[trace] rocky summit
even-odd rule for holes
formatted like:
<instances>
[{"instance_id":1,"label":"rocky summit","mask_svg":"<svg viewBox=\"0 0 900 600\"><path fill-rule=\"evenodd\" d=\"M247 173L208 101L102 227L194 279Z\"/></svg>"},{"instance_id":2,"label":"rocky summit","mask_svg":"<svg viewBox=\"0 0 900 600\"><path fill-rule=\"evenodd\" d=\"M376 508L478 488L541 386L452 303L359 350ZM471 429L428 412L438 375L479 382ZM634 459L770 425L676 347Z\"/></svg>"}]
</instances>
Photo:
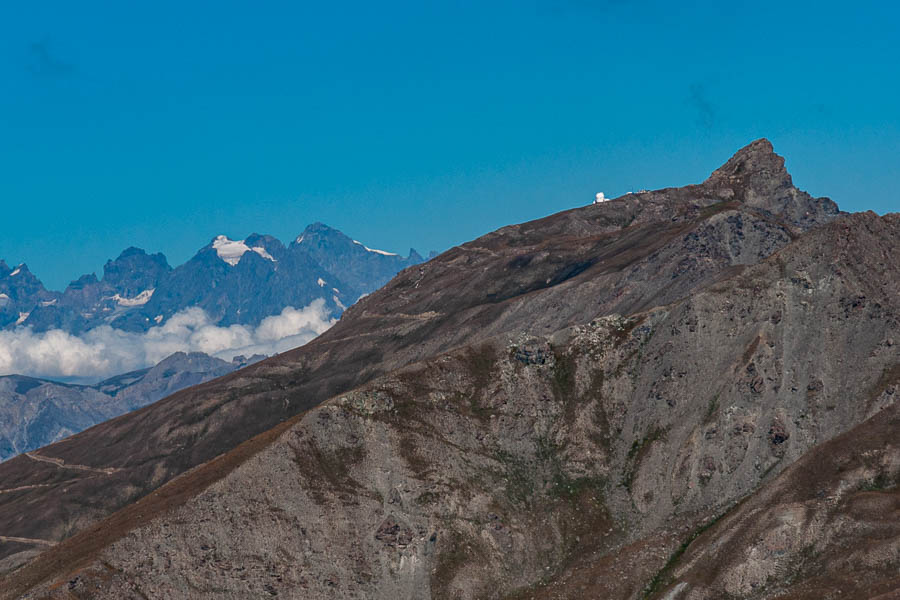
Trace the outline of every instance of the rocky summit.
<instances>
[{"instance_id":1,"label":"rocky summit","mask_svg":"<svg viewBox=\"0 0 900 600\"><path fill-rule=\"evenodd\" d=\"M798 190L768 140L746 146L701 184L629 195L496 231L408 269L347 310L335 326L305 346L186 390L0 466L1 598L353 598L632 599L895 598L900 585L898 394L900 390L900 267L896 260L900 215L842 214L833 202Z\"/></svg>"}]
</instances>

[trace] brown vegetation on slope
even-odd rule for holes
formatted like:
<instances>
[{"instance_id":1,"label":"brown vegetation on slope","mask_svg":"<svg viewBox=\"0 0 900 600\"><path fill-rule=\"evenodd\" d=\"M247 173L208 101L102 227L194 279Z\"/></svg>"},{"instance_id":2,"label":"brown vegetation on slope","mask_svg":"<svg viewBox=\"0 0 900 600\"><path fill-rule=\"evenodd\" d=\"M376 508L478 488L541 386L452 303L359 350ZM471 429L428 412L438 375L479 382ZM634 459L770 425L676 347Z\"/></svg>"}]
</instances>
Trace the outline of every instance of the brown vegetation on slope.
<instances>
[{"instance_id":1,"label":"brown vegetation on slope","mask_svg":"<svg viewBox=\"0 0 900 600\"><path fill-rule=\"evenodd\" d=\"M891 518L868 515L866 482L893 486L896 468L892 440L897 357L892 341L898 336L898 267L890 258L900 227L896 216L854 215L809 234L762 263L689 298L629 318L607 317L544 337L514 336L463 348L381 378L310 411L258 454L216 483L192 482L193 497L105 548L90 566L71 575L64 568L35 594L69 593L116 598L138 589L149 597L277 595L296 598L499 597L512 592L516 598L645 597L684 592L684 598L728 597L727 584L742 567L740 551L719 553L734 524L757 527L735 541L776 532L780 513L767 520L746 512L757 500L780 511L767 490L790 505L823 491L832 499L850 479L856 491L845 495L856 505L835 504L842 519ZM835 590L877 592L894 584L885 574L897 569L896 558L879 550L881 566L868 572L862 589L835 577ZM836 444L872 463L871 471L849 476L818 456ZM759 593L738 589L734 596L773 598L795 585L779 567ZM822 447L775 479L793 460L872 415L862 433L870 443L853 445L854 434ZM841 528L826 529L829 534L813 540L832 552ZM824 553L805 573L833 567L834 559ZM10 578L33 577L31 565ZM855 366L852 370L832 368L839 360ZM886 544L896 544L897 535L886 529ZM703 547L715 554L694 559Z\"/></svg>"}]
</instances>

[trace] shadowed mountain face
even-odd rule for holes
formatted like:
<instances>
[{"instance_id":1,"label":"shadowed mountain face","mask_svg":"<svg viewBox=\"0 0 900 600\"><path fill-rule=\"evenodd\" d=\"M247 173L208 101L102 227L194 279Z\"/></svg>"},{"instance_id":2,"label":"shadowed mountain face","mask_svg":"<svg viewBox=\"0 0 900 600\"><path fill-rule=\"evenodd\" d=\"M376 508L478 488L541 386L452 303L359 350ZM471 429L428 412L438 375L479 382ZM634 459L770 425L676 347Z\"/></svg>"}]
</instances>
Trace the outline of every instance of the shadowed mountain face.
<instances>
[{"instance_id":1,"label":"shadowed mountain face","mask_svg":"<svg viewBox=\"0 0 900 600\"><path fill-rule=\"evenodd\" d=\"M16 375L0 376L0 461L60 440L93 425L154 402L179 390L227 374L262 357L255 357L249 361L240 356L236 361L228 362L200 353L177 352L150 368L123 374L91 386L74 385Z\"/></svg>"},{"instance_id":2,"label":"shadowed mountain face","mask_svg":"<svg viewBox=\"0 0 900 600\"><path fill-rule=\"evenodd\" d=\"M345 312L341 322L308 345L150 405L37 452L43 461L21 457L0 465L0 531L6 569L11 569L55 541L69 538L6 577L6 597L70 594L79 597L157 596L410 598L644 598L776 597L804 581L788 579L783 561L802 560L802 548L709 558L726 574L701 580L689 561L756 496L791 479L789 466L859 424L887 416L897 391L898 274L894 256L900 219L869 214L840 216L834 203L795 190L781 160L764 139L743 149L701 185L632 195L499 230L404 272ZM889 489L897 479L891 461L869 474ZM847 492L823 474L824 499ZM898 553L877 553L895 573ZM884 583L874 568L871 590ZM813 546L832 538L812 536Z\"/></svg>"}]
</instances>

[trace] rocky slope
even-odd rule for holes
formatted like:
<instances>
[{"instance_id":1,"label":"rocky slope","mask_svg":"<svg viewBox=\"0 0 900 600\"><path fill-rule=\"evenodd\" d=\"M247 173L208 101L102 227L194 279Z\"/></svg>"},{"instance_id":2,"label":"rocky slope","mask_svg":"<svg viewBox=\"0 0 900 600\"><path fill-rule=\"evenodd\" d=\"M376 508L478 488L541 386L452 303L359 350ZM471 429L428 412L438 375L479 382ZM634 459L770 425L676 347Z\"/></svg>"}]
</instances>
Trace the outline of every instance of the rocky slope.
<instances>
[{"instance_id":1,"label":"rocky slope","mask_svg":"<svg viewBox=\"0 0 900 600\"><path fill-rule=\"evenodd\" d=\"M892 519L900 459L894 433L900 368L893 343L898 334L898 269L889 256L900 230L900 219L860 215L844 219L792 244L767 261L681 301L625 317L607 316L545 336L515 336L485 341L400 370L333 399L303 416L261 451L186 502L146 521L100 551L91 564L68 579L66 593L115 598L139 591L148 597L244 597L339 598L668 597L674 598L777 597L796 589L875 592L896 583L900 544ZM840 577L827 554L867 567L867 579ZM87 554L96 531L88 531L49 553ZM850 535L861 550L848 559L833 544ZM184 486L203 477L208 465L177 480ZM862 428L829 445L826 440L865 420Z\"/></svg>"},{"instance_id":2,"label":"rocky slope","mask_svg":"<svg viewBox=\"0 0 900 600\"><path fill-rule=\"evenodd\" d=\"M16 459L0 465L0 524L6 568L13 568L45 545L69 538L5 578L7 597L68 594L72 597L454 597L726 597L773 597L793 584L776 568L752 590L731 587L727 576L703 583L690 571L692 554L756 496L790 478L789 465L860 423L889 415L897 389L898 272L893 260L900 219L867 214L839 217L834 203L798 192L768 142L758 141L742 150L702 185L634 195L500 230L409 270L347 312L337 326L307 346L190 390L40 451L42 457L65 465ZM725 572L742 564L736 554L718 560ZM874 554L896 573L896 553ZM893 485L889 468L878 486Z\"/></svg>"},{"instance_id":3,"label":"rocky slope","mask_svg":"<svg viewBox=\"0 0 900 600\"><path fill-rule=\"evenodd\" d=\"M54 442L81 431L93 425L154 402L179 390L229 373L261 358L250 360L239 357L236 361L228 362L200 353L178 352L168 357L153 367L121 375L91 386L68 384L17 375L0 376L0 461Z\"/></svg>"}]
</instances>

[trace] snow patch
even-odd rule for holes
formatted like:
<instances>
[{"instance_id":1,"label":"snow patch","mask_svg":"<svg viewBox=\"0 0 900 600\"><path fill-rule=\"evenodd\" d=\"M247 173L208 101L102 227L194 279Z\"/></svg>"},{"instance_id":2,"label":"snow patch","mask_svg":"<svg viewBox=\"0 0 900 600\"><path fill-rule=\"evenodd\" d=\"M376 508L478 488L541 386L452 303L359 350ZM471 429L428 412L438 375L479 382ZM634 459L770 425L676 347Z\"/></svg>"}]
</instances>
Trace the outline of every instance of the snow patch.
<instances>
[{"instance_id":1,"label":"snow patch","mask_svg":"<svg viewBox=\"0 0 900 600\"><path fill-rule=\"evenodd\" d=\"M54 300L46 301L41 301L40 304L43 307L48 307L57 304L57 299L52 299Z\"/></svg>"},{"instance_id":2,"label":"snow patch","mask_svg":"<svg viewBox=\"0 0 900 600\"><path fill-rule=\"evenodd\" d=\"M10 277L17 275L21 272L21 265L18 267L9 274L9 278Z\"/></svg>"},{"instance_id":3,"label":"snow patch","mask_svg":"<svg viewBox=\"0 0 900 600\"><path fill-rule=\"evenodd\" d=\"M273 262L277 262L275 258L268 253L265 248L261 247L251 247L250 250L256 253L262 257Z\"/></svg>"},{"instance_id":4,"label":"snow patch","mask_svg":"<svg viewBox=\"0 0 900 600\"><path fill-rule=\"evenodd\" d=\"M317 280L317 285L318 283L319 287L324 287L326 283L320 276Z\"/></svg>"},{"instance_id":5,"label":"snow patch","mask_svg":"<svg viewBox=\"0 0 900 600\"><path fill-rule=\"evenodd\" d=\"M375 253L386 256L398 256L398 254L385 251L377 249L373 249L366 246L357 240L353 240L353 243L362 246L367 252Z\"/></svg>"},{"instance_id":6,"label":"snow patch","mask_svg":"<svg viewBox=\"0 0 900 600\"><path fill-rule=\"evenodd\" d=\"M252 251L264 258L273 262L277 261L262 247L248 247L243 240L231 240L224 235L218 235L211 246L216 250L218 257L231 266L235 266L246 252Z\"/></svg>"},{"instance_id":7,"label":"snow patch","mask_svg":"<svg viewBox=\"0 0 900 600\"><path fill-rule=\"evenodd\" d=\"M19 315L15 325L20 325L30 316L30 312L19 312Z\"/></svg>"},{"instance_id":8,"label":"snow patch","mask_svg":"<svg viewBox=\"0 0 900 600\"><path fill-rule=\"evenodd\" d=\"M142 292L133 298L125 298L117 294L108 298L116 301L118 305L128 307L141 306L147 303L151 298L155 290L156 289L150 289Z\"/></svg>"},{"instance_id":9,"label":"snow patch","mask_svg":"<svg viewBox=\"0 0 900 600\"><path fill-rule=\"evenodd\" d=\"M163 315L158 315L153 319L158 325L163 319Z\"/></svg>"},{"instance_id":10,"label":"snow patch","mask_svg":"<svg viewBox=\"0 0 900 600\"><path fill-rule=\"evenodd\" d=\"M233 241L222 235L218 235L213 242L213 247L216 251L220 259L232 266L236 265L240 259L249 249L244 243L243 240Z\"/></svg>"}]
</instances>

